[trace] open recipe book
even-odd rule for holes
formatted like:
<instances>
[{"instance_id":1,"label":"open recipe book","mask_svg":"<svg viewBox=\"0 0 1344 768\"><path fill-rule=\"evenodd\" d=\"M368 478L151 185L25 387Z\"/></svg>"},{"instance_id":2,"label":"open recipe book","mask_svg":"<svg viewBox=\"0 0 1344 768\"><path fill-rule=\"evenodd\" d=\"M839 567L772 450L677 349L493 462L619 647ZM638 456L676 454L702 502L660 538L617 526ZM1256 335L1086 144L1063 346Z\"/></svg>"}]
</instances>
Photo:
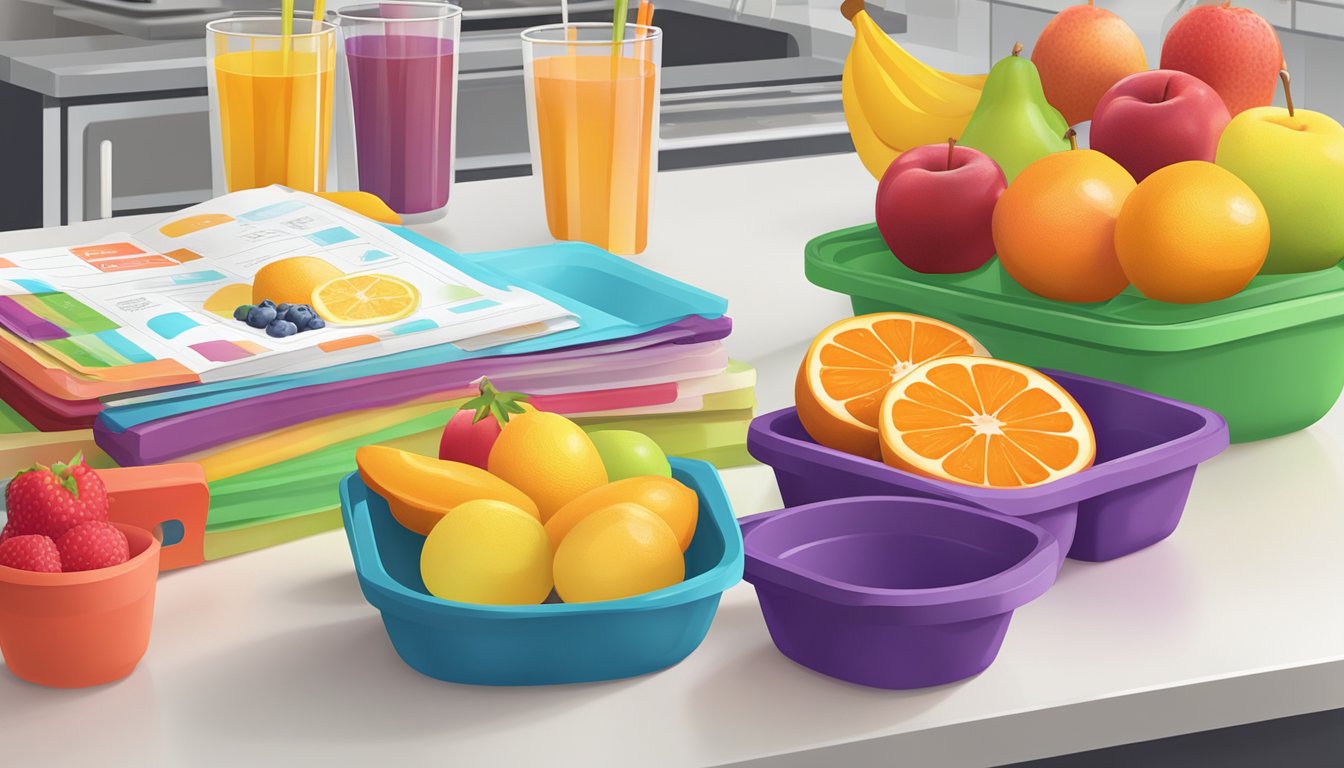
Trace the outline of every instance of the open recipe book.
<instances>
[{"instance_id":1,"label":"open recipe book","mask_svg":"<svg viewBox=\"0 0 1344 768\"><path fill-rule=\"evenodd\" d=\"M450 342L470 351L574 328L578 321L566 309L527 290L487 285L377 223L318 197L277 186L233 193L175 213L149 228L84 245L27 251L0 256L0 327L72 372L97 379L110 371L148 364L177 366L207 382L302 371ZM235 309L273 297L253 294L254 278L260 291L314 295L313 306L326 325L279 337L234 317Z\"/></svg>"}]
</instances>

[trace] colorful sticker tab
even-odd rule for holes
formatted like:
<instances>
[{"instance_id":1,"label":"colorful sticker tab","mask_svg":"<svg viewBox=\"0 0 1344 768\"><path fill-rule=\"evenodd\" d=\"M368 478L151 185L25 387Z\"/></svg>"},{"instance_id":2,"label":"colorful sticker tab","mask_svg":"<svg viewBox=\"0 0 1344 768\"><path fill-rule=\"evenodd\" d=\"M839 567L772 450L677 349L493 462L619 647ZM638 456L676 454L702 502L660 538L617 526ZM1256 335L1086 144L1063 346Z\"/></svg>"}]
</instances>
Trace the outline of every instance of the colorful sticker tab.
<instances>
[{"instance_id":1,"label":"colorful sticker tab","mask_svg":"<svg viewBox=\"0 0 1344 768\"><path fill-rule=\"evenodd\" d=\"M178 262L156 253L148 253L131 243L109 243L96 245L70 248L72 254L103 272L115 272L151 268L176 266Z\"/></svg>"},{"instance_id":2,"label":"colorful sticker tab","mask_svg":"<svg viewBox=\"0 0 1344 768\"><path fill-rule=\"evenodd\" d=\"M354 233L343 227L332 227L308 235L308 238L320 246L330 246L356 239L358 238Z\"/></svg>"},{"instance_id":3,"label":"colorful sticker tab","mask_svg":"<svg viewBox=\"0 0 1344 768\"><path fill-rule=\"evenodd\" d=\"M146 324L149 329L164 339L171 339L199 325L196 321L183 313L172 312L159 315L149 319Z\"/></svg>"}]
</instances>

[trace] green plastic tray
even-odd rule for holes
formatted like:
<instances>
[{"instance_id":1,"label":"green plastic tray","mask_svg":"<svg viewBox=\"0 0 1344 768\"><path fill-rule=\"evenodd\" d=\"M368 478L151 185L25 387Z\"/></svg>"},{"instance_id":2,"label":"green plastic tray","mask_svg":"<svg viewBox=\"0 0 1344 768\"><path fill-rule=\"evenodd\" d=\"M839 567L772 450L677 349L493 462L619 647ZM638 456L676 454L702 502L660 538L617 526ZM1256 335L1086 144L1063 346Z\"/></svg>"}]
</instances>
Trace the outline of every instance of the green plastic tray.
<instances>
[{"instance_id":1,"label":"green plastic tray","mask_svg":"<svg viewBox=\"0 0 1344 768\"><path fill-rule=\"evenodd\" d=\"M873 224L821 235L805 247L805 269L808 279L818 286L849 295L855 314L901 310L941 319L969 331L997 357L1037 367L1053 368L1117 382L1215 410L1228 421L1234 443L1278 436L1307 427L1328 413L1344 388L1344 269L1334 268L1313 273L1257 277L1242 293L1221 301L1195 305L1172 304L1145 299L1131 288L1107 303L1070 305L1036 296L1017 285L994 259L974 272L951 275L927 275L908 270L891 253Z\"/></svg>"}]
</instances>

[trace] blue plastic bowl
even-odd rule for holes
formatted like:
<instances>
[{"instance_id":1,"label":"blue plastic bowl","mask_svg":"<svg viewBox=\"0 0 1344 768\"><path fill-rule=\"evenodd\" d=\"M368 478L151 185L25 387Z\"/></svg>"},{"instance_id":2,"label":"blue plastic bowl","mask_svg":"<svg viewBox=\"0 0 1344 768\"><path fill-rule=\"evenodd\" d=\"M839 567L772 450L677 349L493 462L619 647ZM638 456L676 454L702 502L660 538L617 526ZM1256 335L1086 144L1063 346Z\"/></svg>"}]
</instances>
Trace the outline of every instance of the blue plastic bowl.
<instances>
[{"instance_id":1,"label":"blue plastic bowl","mask_svg":"<svg viewBox=\"0 0 1344 768\"><path fill-rule=\"evenodd\" d=\"M673 477L697 492L700 502L697 530L685 554L686 580L676 585L635 597L593 603L492 606L448 601L428 595L418 569L424 538L400 525L392 516L384 499L366 486L355 472L343 479L340 490L344 523L360 584L367 601L380 611L392 645L408 666L429 677L452 682L485 685L542 685L598 681L638 676L675 665L699 647L711 624L723 592L740 581L745 566L741 533L716 469L702 461L672 458Z\"/></svg>"}]
</instances>

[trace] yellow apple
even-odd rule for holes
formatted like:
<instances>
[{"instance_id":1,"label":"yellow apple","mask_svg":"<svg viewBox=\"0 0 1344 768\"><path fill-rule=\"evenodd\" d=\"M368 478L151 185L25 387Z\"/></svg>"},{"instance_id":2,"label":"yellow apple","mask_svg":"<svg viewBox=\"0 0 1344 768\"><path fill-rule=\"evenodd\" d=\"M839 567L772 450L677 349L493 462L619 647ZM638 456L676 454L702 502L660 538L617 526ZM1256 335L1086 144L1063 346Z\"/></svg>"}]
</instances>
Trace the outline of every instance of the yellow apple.
<instances>
[{"instance_id":1,"label":"yellow apple","mask_svg":"<svg viewBox=\"0 0 1344 768\"><path fill-rule=\"evenodd\" d=\"M1266 211L1271 231L1270 249L1260 273L1273 274L1315 271L1332 267L1344 259L1344 126L1325 114L1292 108L1290 100L1289 107L1254 107L1235 116L1225 129L1218 144L1216 163L1235 174L1257 194Z\"/></svg>"}]
</instances>

